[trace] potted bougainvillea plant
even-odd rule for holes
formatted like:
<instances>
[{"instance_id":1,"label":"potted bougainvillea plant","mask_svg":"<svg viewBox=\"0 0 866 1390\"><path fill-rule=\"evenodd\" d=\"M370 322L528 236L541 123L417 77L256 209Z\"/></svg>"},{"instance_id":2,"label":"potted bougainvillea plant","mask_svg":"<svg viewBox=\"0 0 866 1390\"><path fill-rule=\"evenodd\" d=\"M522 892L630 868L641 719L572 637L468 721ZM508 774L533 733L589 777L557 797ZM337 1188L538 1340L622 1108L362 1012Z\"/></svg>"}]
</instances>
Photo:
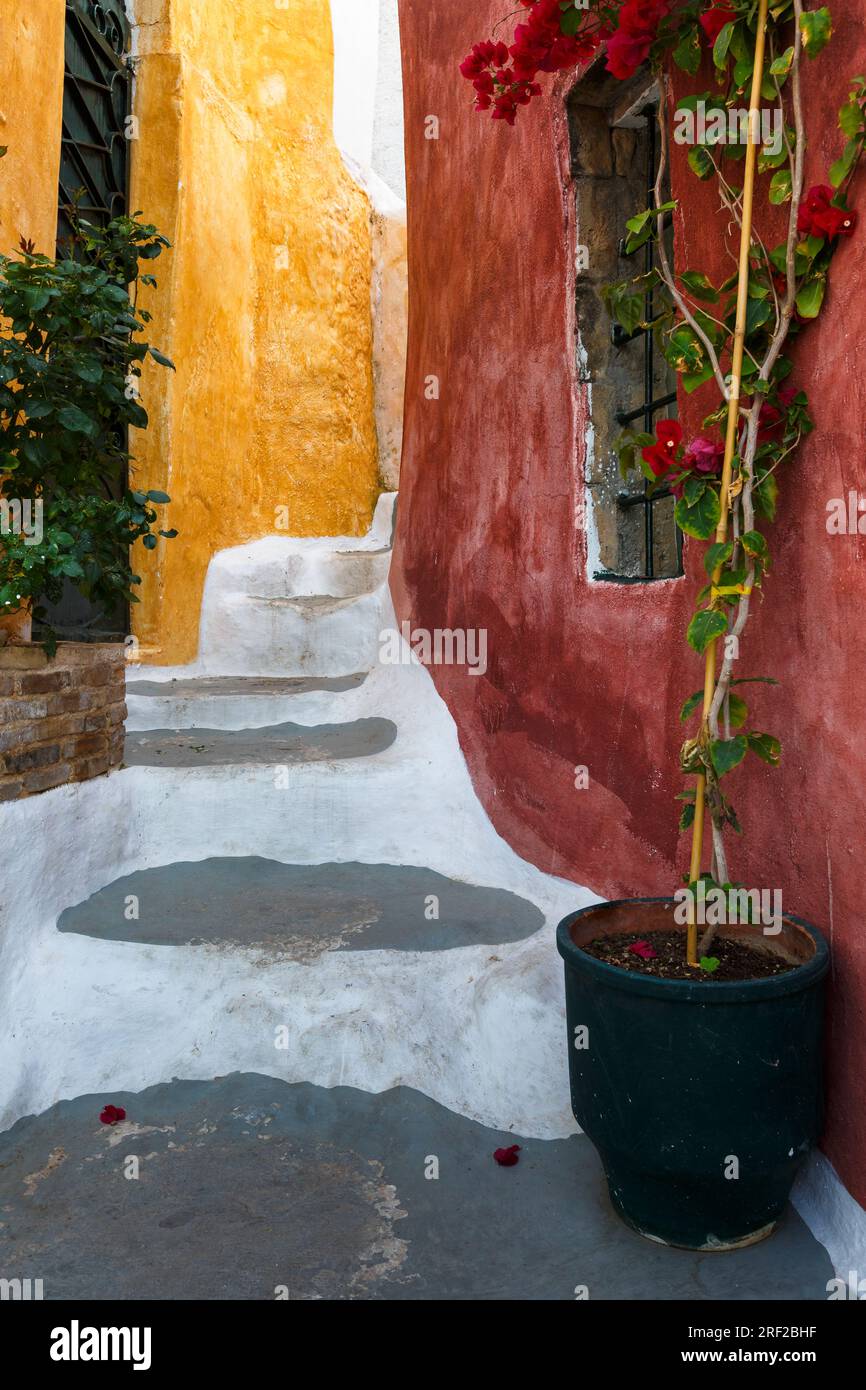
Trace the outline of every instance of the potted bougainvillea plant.
<instances>
[{"instance_id":1,"label":"potted bougainvillea plant","mask_svg":"<svg viewBox=\"0 0 866 1390\"><path fill-rule=\"evenodd\" d=\"M851 190L866 140L866 78L846 81L837 159L814 187L806 182L806 156L816 85L828 82L821 57L833 33L829 8L787 0L520 0L519 23L476 45L460 66L475 90L475 109L509 125L543 92L545 74L599 64L615 79L631 79L646 65L659 92L659 162L651 206L637 209L626 225L626 255L654 241L653 269L605 288L606 307L627 335L650 331L679 377L680 399L702 388L716 400L691 439L676 419L658 421L654 435L625 432L619 443L622 471L641 468L649 494L664 488L676 497L676 520L691 544L703 542L703 578L685 638L703 667L704 684L683 706L681 831L691 835L691 867L670 898L609 902L574 913L559 925L558 944L564 962L573 1113L601 1153L613 1205L630 1225L655 1241L705 1250L730 1249L762 1239L774 1229L784 1210L797 1169L821 1133L823 992L829 952L820 933L782 908L778 891L736 883L729 859L731 836L742 832L729 787L736 768L750 757L776 766L783 752L776 736L753 727L746 698L752 683L774 678L749 667L746 631L757 590L771 591L771 543L779 490L812 423L796 342L823 310L833 257L858 226ZM675 266L664 229L671 216L689 221L687 186L667 195L672 137L688 148L688 178L712 183L721 209L717 243L732 253L737 268L727 279L716 267Z\"/></svg>"}]
</instances>

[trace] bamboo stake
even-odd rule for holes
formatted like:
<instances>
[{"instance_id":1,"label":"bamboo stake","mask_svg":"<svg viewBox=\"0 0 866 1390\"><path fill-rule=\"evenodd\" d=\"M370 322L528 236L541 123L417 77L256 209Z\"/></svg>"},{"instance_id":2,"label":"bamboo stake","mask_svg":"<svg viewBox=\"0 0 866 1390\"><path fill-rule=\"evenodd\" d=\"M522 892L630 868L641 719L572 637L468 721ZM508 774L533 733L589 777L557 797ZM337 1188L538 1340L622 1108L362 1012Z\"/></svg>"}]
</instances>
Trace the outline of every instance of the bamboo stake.
<instances>
[{"instance_id":1,"label":"bamboo stake","mask_svg":"<svg viewBox=\"0 0 866 1390\"><path fill-rule=\"evenodd\" d=\"M765 58L768 0L759 0L754 67L750 100L748 140L745 164L736 316L728 406L726 442L720 493L721 512L715 539L718 544L727 540L733 461L737 446L742 369L744 357L748 302L748 289L757 155L761 140L760 107ZM697 883L702 871L706 797L706 776L701 774L697 781L689 883ZM703 711L703 725L706 730L715 690L717 639L713 639L706 651ZM690 900L687 934L687 959L689 966L699 967L696 903L694 897ZM713 586L718 585L722 567L718 565L712 577Z\"/></svg>"}]
</instances>

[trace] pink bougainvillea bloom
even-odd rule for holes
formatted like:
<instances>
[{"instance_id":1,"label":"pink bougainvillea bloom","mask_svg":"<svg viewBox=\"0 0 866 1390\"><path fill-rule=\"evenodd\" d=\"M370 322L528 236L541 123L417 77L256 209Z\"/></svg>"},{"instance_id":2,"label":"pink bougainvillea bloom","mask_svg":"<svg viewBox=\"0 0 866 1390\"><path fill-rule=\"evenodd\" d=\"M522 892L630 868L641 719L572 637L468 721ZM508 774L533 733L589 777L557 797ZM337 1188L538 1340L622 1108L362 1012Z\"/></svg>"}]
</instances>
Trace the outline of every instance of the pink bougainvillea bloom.
<instances>
[{"instance_id":1,"label":"pink bougainvillea bloom","mask_svg":"<svg viewBox=\"0 0 866 1390\"><path fill-rule=\"evenodd\" d=\"M701 16L699 21L710 44L714 45L725 25L737 19L737 12L723 4L714 4Z\"/></svg>"},{"instance_id":2,"label":"pink bougainvillea bloom","mask_svg":"<svg viewBox=\"0 0 866 1390\"><path fill-rule=\"evenodd\" d=\"M102 1123L108 1125L113 1125L123 1121L126 1117L126 1110L108 1103L102 1111L99 1118Z\"/></svg>"},{"instance_id":3,"label":"pink bougainvillea bloom","mask_svg":"<svg viewBox=\"0 0 866 1390\"><path fill-rule=\"evenodd\" d=\"M699 474L710 475L718 475L721 471L724 459L724 444L720 441L700 436L691 441L682 460L682 467L690 469Z\"/></svg>"},{"instance_id":4,"label":"pink bougainvillea bloom","mask_svg":"<svg viewBox=\"0 0 866 1390\"><path fill-rule=\"evenodd\" d=\"M657 954L651 945L648 941L639 941L628 947L628 951L644 960L648 960L656 958Z\"/></svg>"},{"instance_id":5,"label":"pink bougainvillea bloom","mask_svg":"<svg viewBox=\"0 0 866 1390\"><path fill-rule=\"evenodd\" d=\"M507 1148L500 1148L494 1151L493 1157L498 1165L506 1167L515 1166L519 1161L518 1154L521 1146L515 1144Z\"/></svg>"}]
</instances>

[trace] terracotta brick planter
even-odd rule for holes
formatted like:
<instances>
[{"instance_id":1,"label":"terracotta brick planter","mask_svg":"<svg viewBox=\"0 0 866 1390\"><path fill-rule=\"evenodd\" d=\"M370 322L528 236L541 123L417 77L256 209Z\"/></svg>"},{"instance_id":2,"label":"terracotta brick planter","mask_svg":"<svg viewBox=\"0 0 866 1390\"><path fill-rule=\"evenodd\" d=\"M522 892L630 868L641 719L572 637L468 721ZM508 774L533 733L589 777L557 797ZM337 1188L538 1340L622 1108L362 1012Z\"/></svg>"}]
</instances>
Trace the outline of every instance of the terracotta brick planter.
<instances>
[{"instance_id":1,"label":"terracotta brick planter","mask_svg":"<svg viewBox=\"0 0 866 1390\"><path fill-rule=\"evenodd\" d=\"M121 644L60 643L54 660L49 660L40 645L18 644L0 647L0 802L22 798L71 782L79 782L106 773L122 764L124 742L125 698L125 650Z\"/></svg>"}]
</instances>

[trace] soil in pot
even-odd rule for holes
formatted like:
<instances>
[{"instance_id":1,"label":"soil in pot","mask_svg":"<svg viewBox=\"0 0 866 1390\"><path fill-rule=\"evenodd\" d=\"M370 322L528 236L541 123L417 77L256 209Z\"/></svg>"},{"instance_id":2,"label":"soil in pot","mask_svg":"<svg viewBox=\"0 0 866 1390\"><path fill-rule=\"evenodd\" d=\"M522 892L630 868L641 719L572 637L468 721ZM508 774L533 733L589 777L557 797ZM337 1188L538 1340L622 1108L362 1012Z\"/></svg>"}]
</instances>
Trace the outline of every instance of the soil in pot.
<instances>
[{"instance_id":1,"label":"soil in pot","mask_svg":"<svg viewBox=\"0 0 866 1390\"><path fill-rule=\"evenodd\" d=\"M788 960L782 955L769 953L741 938L733 940L718 934L709 950L709 959L719 962L713 970L697 969L688 965L685 958L683 932L679 931L664 932L654 931L650 940L636 933L598 937L582 946L583 951L606 964L636 973L671 980L686 980L705 983L766 979L796 969L800 962ZM651 955L634 947L648 949L655 954Z\"/></svg>"}]
</instances>

